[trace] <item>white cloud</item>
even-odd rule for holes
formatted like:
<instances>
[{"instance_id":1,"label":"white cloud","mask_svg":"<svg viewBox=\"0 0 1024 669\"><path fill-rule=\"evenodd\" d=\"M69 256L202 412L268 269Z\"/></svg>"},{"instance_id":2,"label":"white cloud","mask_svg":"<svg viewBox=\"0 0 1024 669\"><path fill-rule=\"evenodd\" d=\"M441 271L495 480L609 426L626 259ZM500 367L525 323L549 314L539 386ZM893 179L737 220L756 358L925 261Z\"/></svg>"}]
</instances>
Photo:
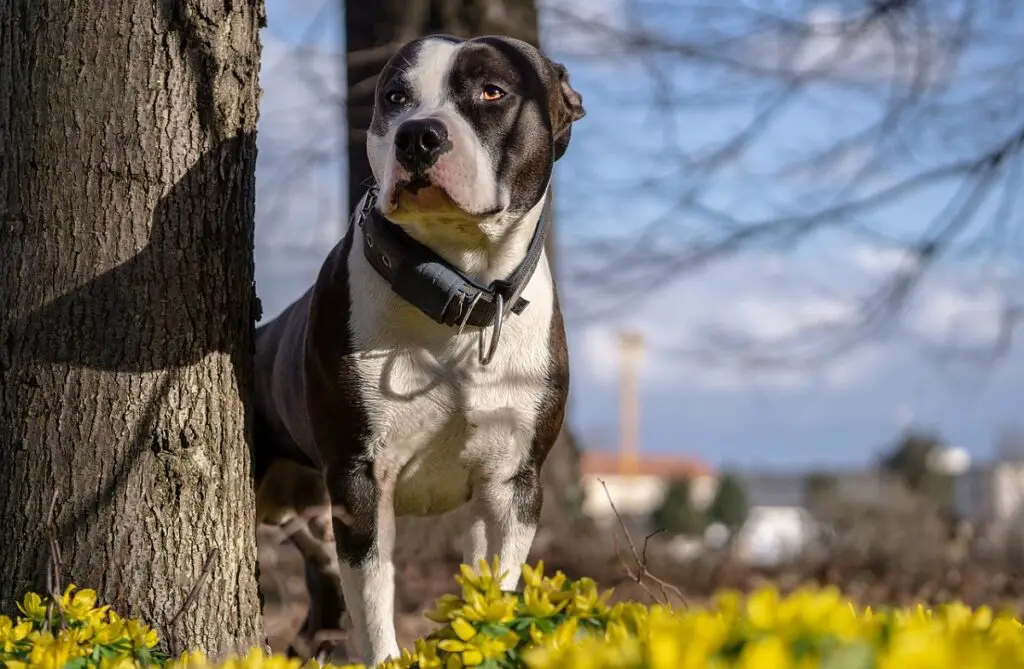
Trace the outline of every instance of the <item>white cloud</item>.
<instances>
[{"instance_id":1,"label":"white cloud","mask_svg":"<svg viewBox=\"0 0 1024 669\"><path fill-rule=\"evenodd\" d=\"M869 387L897 367L908 369L944 347L951 352L989 350L1003 341L1006 311L1019 303L1024 285L1019 275L1004 267L986 268L949 263L930 268L915 287L902 312L894 317L894 336L878 339L869 337L825 360L813 357L849 336L862 334L864 298L873 294L883 282L917 263L915 256L893 246L855 243L837 253L781 257L771 253L743 255L718 264L655 295L619 321L586 326L577 332L580 371L604 386L614 385L620 372L616 332L625 326L643 333L650 349L643 370L644 383L660 392L735 394L766 390L790 394L810 390L839 394ZM571 303L572 286L563 286ZM812 364L800 364L811 356Z\"/></svg>"},{"instance_id":2,"label":"white cloud","mask_svg":"<svg viewBox=\"0 0 1024 669\"><path fill-rule=\"evenodd\" d=\"M877 352L862 352L859 358L839 358L815 369L763 364L765 360L756 360L753 354L764 354L776 346L801 342L817 329L851 326L856 315L857 301L823 293L814 286L820 267L791 260L787 266L774 254L747 256L715 266L651 299L620 324L586 326L579 335L583 367L602 384L614 383L620 370L616 334L620 327L629 327L643 333L651 350L642 371L645 384L685 392L740 392L753 389L795 392L818 382L834 390L845 390L869 381L876 368Z\"/></svg>"},{"instance_id":3,"label":"white cloud","mask_svg":"<svg viewBox=\"0 0 1024 669\"><path fill-rule=\"evenodd\" d=\"M880 345L873 343L868 343L851 350L825 366L821 373L821 379L824 386L833 391L841 391L865 386L876 379L886 368L886 364L890 358L890 351Z\"/></svg>"},{"instance_id":4,"label":"white cloud","mask_svg":"<svg viewBox=\"0 0 1024 669\"><path fill-rule=\"evenodd\" d=\"M608 35L621 30L629 23L627 13L628 9L624 0L539 0L538 5L542 29L542 39L544 48L561 57L575 55L599 55L610 56L615 47Z\"/></svg>"},{"instance_id":5,"label":"white cloud","mask_svg":"<svg viewBox=\"0 0 1024 669\"><path fill-rule=\"evenodd\" d=\"M907 320L908 327L920 337L935 344L959 347L981 347L995 345L999 340L1008 303L1007 297L998 285L972 282L954 283L940 280L923 284Z\"/></svg>"},{"instance_id":6,"label":"white cloud","mask_svg":"<svg viewBox=\"0 0 1024 669\"><path fill-rule=\"evenodd\" d=\"M806 296L792 295L769 295L759 294L755 286L751 293L727 304L719 317L720 325L740 334L743 338L753 342L777 342L794 338L811 329L826 326L834 326L852 323L856 315L854 306L850 301L811 295Z\"/></svg>"},{"instance_id":7,"label":"white cloud","mask_svg":"<svg viewBox=\"0 0 1024 669\"><path fill-rule=\"evenodd\" d=\"M876 19L866 23L846 17L834 6L816 4L806 15L799 32L776 32L755 35L749 42L749 56L761 65L803 75L809 74L837 80L864 83L897 79L909 82L921 79L933 81L944 75L948 67L947 54L943 46L943 36L936 25L915 26L911 29L894 29L891 21Z\"/></svg>"},{"instance_id":8,"label":"white cloud","mask_svg":"<svg viewBox=\"0 0 1024 669\"><path fill-rule=\"evenodd\" d=\"M912 253L898 247L876 244L858 243L853 245L848 253L848 258L854 268L873 278L882 278L901 272L905 272L915 269L919 262L917 257Z\"/></svg>"}]
</instances>

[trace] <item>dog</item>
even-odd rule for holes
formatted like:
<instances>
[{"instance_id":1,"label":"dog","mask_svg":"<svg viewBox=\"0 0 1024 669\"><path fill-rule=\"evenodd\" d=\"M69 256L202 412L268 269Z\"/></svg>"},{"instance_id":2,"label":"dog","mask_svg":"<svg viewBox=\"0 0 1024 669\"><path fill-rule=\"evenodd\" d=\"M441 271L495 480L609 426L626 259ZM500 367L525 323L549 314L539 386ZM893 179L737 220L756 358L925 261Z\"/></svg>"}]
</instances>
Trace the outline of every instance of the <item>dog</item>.
<instances>
[{"instance_id":1,"label":"dog","mask_svg":"<svg viewBox=\"0 0 1024 669\"><path fill-rule=\"evenodd\" d=\"M472 517L463 558L471 566L497 555L506 574L500 587L514 591L533 541L542 505L541 468L562 427L569 384L568 352L555 284L544 250L553 166L567 149L573 124L585 115L580 94L571 87L566 69L527 43L498 35L468 39L432 34L403 46L379 74L366 147L374 181L354 211L347 232L325 261L312 288L256 332L254 447L258 521L285 527L306 558L322 599L316 613L325 629L340 629L344 612L351 616L351 639L362 662L375 664L400 655L394 623L395 575L393 557L396 516L433 516L469 503Z\"/></svg>"}]
</instances>

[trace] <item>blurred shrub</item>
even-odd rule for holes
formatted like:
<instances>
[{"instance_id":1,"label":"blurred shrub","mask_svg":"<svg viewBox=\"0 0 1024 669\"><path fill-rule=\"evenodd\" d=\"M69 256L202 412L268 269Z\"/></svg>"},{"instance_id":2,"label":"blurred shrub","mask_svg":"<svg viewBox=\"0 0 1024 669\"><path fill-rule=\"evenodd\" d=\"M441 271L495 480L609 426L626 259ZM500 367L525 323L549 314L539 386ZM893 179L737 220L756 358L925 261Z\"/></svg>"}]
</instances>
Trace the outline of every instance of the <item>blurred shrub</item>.
<instances>
[{"instance_id":1,"label":"blurred shrub","mask_svg":"<svg viewBox=\"0 0 1024 669\"><path fill-rule=\"evenodd\" d=\"M745 523L748 513L748 499L742 483L738 477L730 473L726 473L720 478L715 496L707 512L710 521L720 523L733 532L739 528Z\"/></svg>"},{"instance_id":2,"label":"blurred shrub","mask_svg":"<svg viewBox=\"0 0 1024 669\"><path fill-rule=\"evenodd\" d=\"M954 506L954 477L936 468L934 462L937 454L945 447L943 442L937 435L923 431L908 431L894 445L891 451L882 458L880 464L882 470L896 476L911 491L929 500L941 511L950 512Z\"/></svg>"},{"instance_id":3,"label":"blurred shrub","mask_svg":"<svg viewBox=\"0 0 1024 669\"><path fill-rule=\"evenodd\" d=\"M661 505L652 515L652 522L657 529L666 531L670 534L692 536L701 535L709 524L706 516L693 504L690 481L686 479L678 479L670 482L667 487L665 497Z\"/></svg>"}]
</instances>

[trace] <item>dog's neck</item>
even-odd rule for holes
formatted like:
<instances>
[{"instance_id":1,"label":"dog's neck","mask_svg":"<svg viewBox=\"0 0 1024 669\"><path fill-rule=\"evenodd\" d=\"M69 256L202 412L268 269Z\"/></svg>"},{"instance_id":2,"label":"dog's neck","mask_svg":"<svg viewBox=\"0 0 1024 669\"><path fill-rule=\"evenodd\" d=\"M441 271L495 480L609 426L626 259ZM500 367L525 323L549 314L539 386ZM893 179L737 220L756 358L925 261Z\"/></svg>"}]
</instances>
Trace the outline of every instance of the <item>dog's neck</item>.
<instances>
[{"instance_id":1,"label":"dog's neck","mask_svg":"<svg viewBox=\"0 0 1024 669\"><path fill-rule=\"evenodd\" d=\"M399 225L410 237L431 250L448 263L481 285L487 285L496 280L505 279L524 261L535 232L543 214L547 198L546 193L537 204L524 215L518 218L499 217L478 223L464 222L448 219L434 221L426 219L413 224Z\"/></svg>"}]
</instances>

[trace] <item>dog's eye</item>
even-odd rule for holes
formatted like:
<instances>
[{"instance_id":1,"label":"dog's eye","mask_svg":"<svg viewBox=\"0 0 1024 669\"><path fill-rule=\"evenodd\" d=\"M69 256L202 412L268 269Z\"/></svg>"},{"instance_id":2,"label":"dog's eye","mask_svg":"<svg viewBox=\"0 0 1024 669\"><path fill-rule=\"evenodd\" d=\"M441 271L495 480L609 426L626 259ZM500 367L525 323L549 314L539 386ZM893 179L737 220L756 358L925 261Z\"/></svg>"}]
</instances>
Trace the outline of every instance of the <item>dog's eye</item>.
<instances>
[{"instance_id":1,"label":"dog's eye","mask_svg":"<svg viewBox=\"0 0 1024 669\"><path fill-rule=\"evenodd\" d=\"M407 100L407 96L399 90L391 90L384 95L386 101L393 105L403 105Z\"/></svg>"},{"instance_id":2,"label":"dog's eye","mask_svg":"<svg viewBox=\"0 0 1024 669\"><path fill-rule=\"evenodd\" d=\"M498 87L493 85L485 85L482 90L480 96L481 100L489 102L498 100L505 96L505 91Z\"/></svg>"}]
</instances>

